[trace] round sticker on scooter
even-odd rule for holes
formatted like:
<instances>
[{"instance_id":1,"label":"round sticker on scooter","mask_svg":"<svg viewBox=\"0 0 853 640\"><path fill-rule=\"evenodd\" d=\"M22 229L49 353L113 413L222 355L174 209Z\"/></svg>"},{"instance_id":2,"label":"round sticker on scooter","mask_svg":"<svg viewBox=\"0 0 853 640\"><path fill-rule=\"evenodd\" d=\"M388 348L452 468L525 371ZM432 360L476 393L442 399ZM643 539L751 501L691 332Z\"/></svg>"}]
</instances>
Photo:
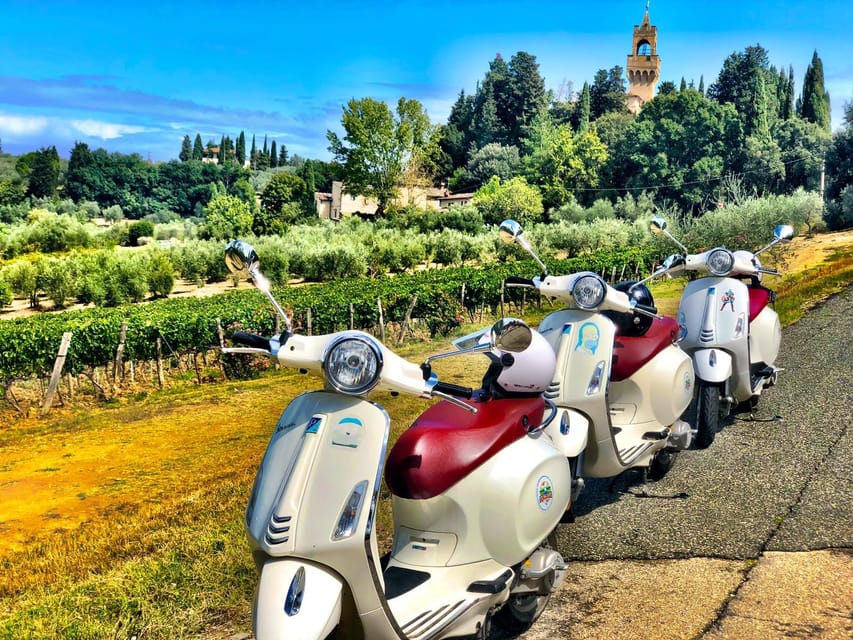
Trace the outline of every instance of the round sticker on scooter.
<instances>
[{"instance_id":1,"label":"round sticker on scooter","mask_svg":"<svg viewBox=\"0 0 853 640\"><path fill-rule=\"evenodd\" d=\"M553 491L551 479L547 476L543 476L538 480L537 495L537 499L540 510L547 511L550 507L553 501Z\"/></svg>"}]
</instances>

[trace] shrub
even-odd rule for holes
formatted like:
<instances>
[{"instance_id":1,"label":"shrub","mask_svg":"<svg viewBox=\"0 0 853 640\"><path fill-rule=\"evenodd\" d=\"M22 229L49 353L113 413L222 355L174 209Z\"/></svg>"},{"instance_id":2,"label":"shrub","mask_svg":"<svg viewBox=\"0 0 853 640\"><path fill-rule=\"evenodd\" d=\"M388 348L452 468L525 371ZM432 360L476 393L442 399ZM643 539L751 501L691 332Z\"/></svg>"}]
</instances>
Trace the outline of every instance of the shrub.
<instances>
[{"instance_id":1,"label":"shrub","mask_svg":"<svg viewBox=\"0 0 853 640\"><path fill-rule=\"evenodd\" d=\"M128 243L132 246L140 246L140 239L144 237L150 238L154 236L154 226L149 220L141 220L131 224L128 229Z\"/></svg>"}]
</instances>

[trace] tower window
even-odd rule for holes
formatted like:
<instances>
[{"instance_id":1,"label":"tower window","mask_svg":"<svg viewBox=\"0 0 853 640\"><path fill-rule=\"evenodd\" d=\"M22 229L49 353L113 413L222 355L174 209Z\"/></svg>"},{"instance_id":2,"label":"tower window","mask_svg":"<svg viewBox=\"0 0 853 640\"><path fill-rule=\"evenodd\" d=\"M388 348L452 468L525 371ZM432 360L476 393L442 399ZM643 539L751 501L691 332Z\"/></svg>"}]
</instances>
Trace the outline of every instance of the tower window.
<instances>
[{"instance_id":1,"label":"tower window","mask_svg":"<svg viewBox=\"0 0 853 640\"><path fill-rule=\"evenodd\" d=\"M651 47L648 41L643 40L638 43L637 48L637 54L635 55L642 56L651 56Z\"/></svg>"}]
</instances>

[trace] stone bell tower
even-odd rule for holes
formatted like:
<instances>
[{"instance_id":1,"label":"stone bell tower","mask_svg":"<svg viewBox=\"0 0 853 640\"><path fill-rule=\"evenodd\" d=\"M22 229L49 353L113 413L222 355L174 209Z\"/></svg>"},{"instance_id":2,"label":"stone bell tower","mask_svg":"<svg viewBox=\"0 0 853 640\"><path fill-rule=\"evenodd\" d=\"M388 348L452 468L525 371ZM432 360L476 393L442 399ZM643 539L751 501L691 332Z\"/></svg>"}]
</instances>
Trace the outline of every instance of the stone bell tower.
<instances>
[{"instance_id":1,"label":"stone bell tower","mask_svg":"<svg viewBox=\"0 0 853 640\"><path fill-rule=\"evenodd\" d=\"M655 88L660 78L660 59L656 52L657 42L657 27L650 24L649 15L649 5L647 0L644 17L641 25L635 25L633 31L633 40L632 53L627 56L627 77L629 82L627 106L632 113L638 113L642 104L654 98Z\"/></svg>"}]
</instances>

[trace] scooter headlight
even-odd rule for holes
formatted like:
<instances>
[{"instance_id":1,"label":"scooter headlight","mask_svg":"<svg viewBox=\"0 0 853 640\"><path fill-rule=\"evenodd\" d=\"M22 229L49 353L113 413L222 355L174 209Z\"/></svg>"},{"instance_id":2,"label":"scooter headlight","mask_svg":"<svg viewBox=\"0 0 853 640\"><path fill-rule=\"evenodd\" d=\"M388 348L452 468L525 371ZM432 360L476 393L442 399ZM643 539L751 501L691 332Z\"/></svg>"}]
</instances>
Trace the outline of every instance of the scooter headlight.
<instances>
[{"instance_id":1,"label":"scooter headlight","mask_svg":"<svg viewBox=\"0 0 853 640\"><path fill-rule=\"evenodd\" d=\"M576 279L572 287L572 296L576 305L580 308L586 310L591 310L597 308L604 300L606 294L607 286L603 279L599 276L593 273L588 273L582 275Z\"/></svg>"},{"instance_id":2,"label":"scooter headlight","mask_svg":"<svg viewBox=\"0 0 853 640\"><path fill-rule=\"evenodd\" d=\"M717 248L709 252L706 262L708 269L712 275L724 277L730 274L734 266L735 259L733 254L729 250L722 248Z\"/></svg>"},{"instance_id":3,"label":"scooter headlight","mask_svg":"<svg viewBox=\"0 0 853 640\"><path fill-rule=\"evenodd\" d=\"M360 395L366 393L375 387L379 380L383 362L380 349L377 343L364 334L344 334L333 341L327 348L323 358L323 367L328 381L336 391L350 395Z\"/></svg>"}]
</instances>

